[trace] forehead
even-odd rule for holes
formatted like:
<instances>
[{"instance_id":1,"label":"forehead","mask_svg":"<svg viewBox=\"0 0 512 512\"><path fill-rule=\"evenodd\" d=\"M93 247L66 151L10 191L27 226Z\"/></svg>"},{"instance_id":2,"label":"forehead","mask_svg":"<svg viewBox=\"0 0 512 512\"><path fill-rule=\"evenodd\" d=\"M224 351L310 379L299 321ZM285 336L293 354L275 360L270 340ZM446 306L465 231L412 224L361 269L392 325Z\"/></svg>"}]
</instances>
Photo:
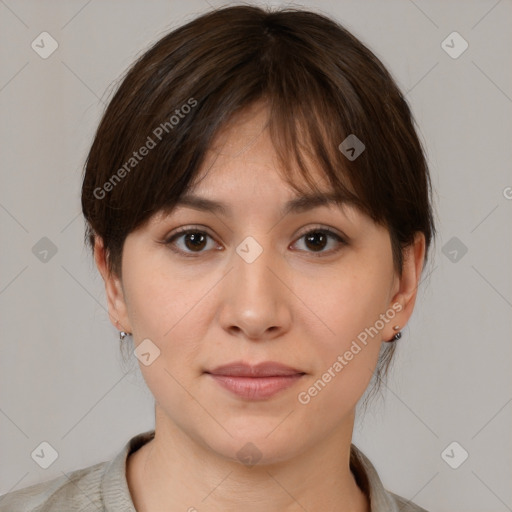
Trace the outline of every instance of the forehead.
<instances>
[{"instance_id":1,"label":"forehead","mask_svg":"<svg viewBox=\"0 0 512 512\"><path fill-rule=\"evenodd\" d=\"M314 187L310 186L297 168L290 164L285 169L278 159L268 128L269 111L265 103L259 101L233 116L214 136L195 179L178 201L161 212L165 214L184 208L210 213L230 219L241 212L248 212L262 208L268 211L273 210L284 216L288 214L298 214L321 207L336 209L349 209L353 206L343 192L332 188L325 174L306 154L303 157L308 169L308 173L314 180Z\"/></svg>"},{"instance_id":2,"label":"forehead","mask_svg":"<svg viewBox=\"0 0 512 512\"><path fill-rule=\"evenodd\" d=\"M234 156L246 152L258 141L262 142L262 135L265 134L269 120L269 109L266 103L262 101L258 101L239 112L234 113L230 117L220 128L213 137L209 147L209 152L217 155Z\"/></svg>"},{"instance_id":3,"label":"forehead","mask_svg":"<svg viewBox=\"0 0 512 512\"><path fill-rule=\"evenodd\" d=\"M230 188L235 192L242 186L258 189L286 189L289 197L297 193L324 192L330 194L335 194L324 171L307 155L301 155L308 168L308 173L315 183L314 187L309 186L297 166L290 162L286 162L285 167L279 159L268 128L269 118L269 110L265 103L261 101L250 106L233 116L218 130L205 154L205 158L189 190L205 193L222 188L228 193Z\"/></svg>"},{"instance_id":4,"label":"forehead","mask_svg":"<svg viewBox=\"0 0 512 512\"><path fill-rule=\"evenodd\" d=\"M290 163L285 164L279 161L268 127L269 111L265 103L260 101L235 114L217 131L207 151L203 162L191 184L178 200L161 211L164 216L186 208L207 213L212 213L227 220L231 220L241 213L249 215L261 213L278 214L282 217L289 214L298 214L321 207L344 210L351 217L355 214L354 205L343 191L333 189L325 173L307 154L301 155L307 167L309 176L314 180L313 188L306 180L297 167Z\"/></svg>"}]
</instances>

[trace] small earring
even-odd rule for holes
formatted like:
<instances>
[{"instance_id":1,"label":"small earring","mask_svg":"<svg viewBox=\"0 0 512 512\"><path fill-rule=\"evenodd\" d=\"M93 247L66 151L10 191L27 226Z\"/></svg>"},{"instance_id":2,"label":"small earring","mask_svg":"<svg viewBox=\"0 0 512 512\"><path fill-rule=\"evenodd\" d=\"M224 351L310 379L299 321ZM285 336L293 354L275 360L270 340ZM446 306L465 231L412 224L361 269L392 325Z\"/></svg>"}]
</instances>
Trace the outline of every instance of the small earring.
<instances>
[{"instance_id":1,"label":"small earring","mask_svg":"<svg viewBox=\"0 0 512 512\"><path fill-rule=\"evenodd\" d=\"M398 331L390 341L391 342L393 342L399 340L402 336L402 334L399 330L399 333Z\"/></svg>"},{"instance_id":2,"label":"small earring","mask_svg":"<svg viewBox=\"0 0 512 512\"><path fill-rule=\"evenodd\" d=\"M119 336L120 341L123 341L125 338L126 337L130 335L131 334L124 331L120 331Z\"/></svg>"},{"instance_id":3,"label":"small earring","mask_svg":"<svg viewBox=\"0 0 512 512\"><path fill-rule=\"evenodd\" d=\"M392 328L396 331L399 331L387 342L393 342L398 340L402 337L402 333L400 331L400 327L401 326L397 325Z\"/></svg>"}]
</instances>

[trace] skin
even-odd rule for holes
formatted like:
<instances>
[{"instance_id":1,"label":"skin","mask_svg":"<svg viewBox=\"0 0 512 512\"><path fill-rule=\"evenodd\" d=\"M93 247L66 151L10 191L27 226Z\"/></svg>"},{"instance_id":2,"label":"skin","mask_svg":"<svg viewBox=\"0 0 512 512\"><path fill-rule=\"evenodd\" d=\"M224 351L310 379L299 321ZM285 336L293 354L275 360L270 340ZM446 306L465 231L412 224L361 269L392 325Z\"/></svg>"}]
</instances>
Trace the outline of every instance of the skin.
<instances>
[{"instance_id":1,"label":"skin","mask_svg":"<svg viewBox=\"0 0 512 512\"><path fill-rule=\"evenodd\" d=\"M105 282L110 318L115 327L132 333L135 347L148 337L161 352L149 366L139 363L144 378L155 399L155 438L127 458L128 485L138 512L167 510L234 511L242 503L245 511L287 512L309 510L370 511L368 501L357 485L348 465L357 402L367 387L378 360L381 343L394 337L394 325L404 326L412 313L426 249L423 234L418 234L413 245L404 251L403 275L399 277L393 266L390 238L387 230L353 207L323 206L297 214L279 215L282 205L297 194L276 172L277 159L265 126L267 111L261 105L249 109L217 136L194 194L225 202L233 211L232 217L182 207L165 216L159 213L125 239L122 261L122 280L108 272L101 238L96 241L95 260ZM299 382L266 400L245 400L220 387L204 371L239 359L247 362L276 361L306 372ZM400 304L402 310L305 406L298 401L298 394L313 385L360 334L395 304ZM185 235L175 240L174 246L196 257L181 256L163 243L180 226L195 228L210 235L199 249ZM247 236L252 236L264 250L256 260L248 264L235 250ZM329 237L325 244L308 242L304 234L321 227L349 237L345 245ZM250 441L262 456L256 465L248 466L237 459L237 452ZM316 178L329 190L319 169Z\"/></svg>"}]
</instances>

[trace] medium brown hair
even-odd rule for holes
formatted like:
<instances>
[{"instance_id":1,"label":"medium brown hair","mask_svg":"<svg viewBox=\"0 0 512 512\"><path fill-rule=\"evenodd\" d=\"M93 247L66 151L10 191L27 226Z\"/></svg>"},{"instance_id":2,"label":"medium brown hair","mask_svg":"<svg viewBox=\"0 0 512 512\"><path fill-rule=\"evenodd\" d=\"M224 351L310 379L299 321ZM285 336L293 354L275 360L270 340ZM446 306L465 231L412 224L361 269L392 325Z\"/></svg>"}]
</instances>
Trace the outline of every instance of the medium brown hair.
<instances>
[{"instance_id":1,"label":"medium brown hair","mask_svg":"<svg viewBox=\"0 0 512 512\"><path fill-rule=\"evenodd\" d=\"M170 209L193 184L214 137L235 115L258 101L265 101L269 108L268 128L283 169L283 177L299 193L305 187L292 178L292 169L298 169L309 189L318 191L305 162L312 161L323 171L334 191L389 230L395 267L401 274L404 248L412 243L417 231L425 234L427 254L434 233L429 172L408 104L388 71L370 50L340 24L318 13L290 8L274 10L242 5L211 11L166 34L138 59L128 71L102 117L85 165L82 192L82 207L86 222L86 242L93 248L96 235L103 239L110 271L121 276L121 260L124 241L129 233L142 226L157 212ZM352 161L338 148L351 133L365 145L364 151ZM387 368L395 344L385 344L389 346L382 360ZM149 149L142 158L139 152L141 147Z\"/></svg>"}]
</instances>

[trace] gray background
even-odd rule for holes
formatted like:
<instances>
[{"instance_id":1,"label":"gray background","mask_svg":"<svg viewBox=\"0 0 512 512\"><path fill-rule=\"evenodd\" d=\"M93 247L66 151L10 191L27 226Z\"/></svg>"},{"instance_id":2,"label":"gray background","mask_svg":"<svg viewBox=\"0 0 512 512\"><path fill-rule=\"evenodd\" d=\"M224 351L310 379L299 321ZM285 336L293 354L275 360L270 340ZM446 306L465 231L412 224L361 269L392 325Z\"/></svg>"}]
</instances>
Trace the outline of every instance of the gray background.
<instances>
[{"instance_id":1,"label":"gray background","mask_svg":"<svg viewBox=\"0 0 512 512\"><path fill-rule=\"evenodd\" d=\"M299 4L334 16L365 42L390 69L411 103L428 156L434 185L439 236L419 294L416 311L404 332L383 399L375 400L356 426L354 440L375 464L386 487L433 511L512 511L512 463L511 309L512 305L511 255L512 133L511 1L346 1L312 1ZM0 275L1 346L0 369L0 493L28 486L113 457L130 437L153 427L153 401L136 365L131 373L122 363L116 329L108 321L103 282L83 244L83 222L80 211L81 170L99 118L120 76L142 51L172 28L221 3L213 1L24 1L0 0L0 113L1 180L0 197L1 260ZM48 31L60 46L51 56L43 60L30 46L42 31ZM58 451L58 458L47 470L38 466L30 455L45 440ZM440 43L455 30L470 44L456 60L447 54ZM440 455L455 440L470 454L467 460L455 470ZM44 236L51 240L58 252L43 257L37 244ZM459 448L449 454L456 463L461 453Z\"/></svg>"}]
</instances>

